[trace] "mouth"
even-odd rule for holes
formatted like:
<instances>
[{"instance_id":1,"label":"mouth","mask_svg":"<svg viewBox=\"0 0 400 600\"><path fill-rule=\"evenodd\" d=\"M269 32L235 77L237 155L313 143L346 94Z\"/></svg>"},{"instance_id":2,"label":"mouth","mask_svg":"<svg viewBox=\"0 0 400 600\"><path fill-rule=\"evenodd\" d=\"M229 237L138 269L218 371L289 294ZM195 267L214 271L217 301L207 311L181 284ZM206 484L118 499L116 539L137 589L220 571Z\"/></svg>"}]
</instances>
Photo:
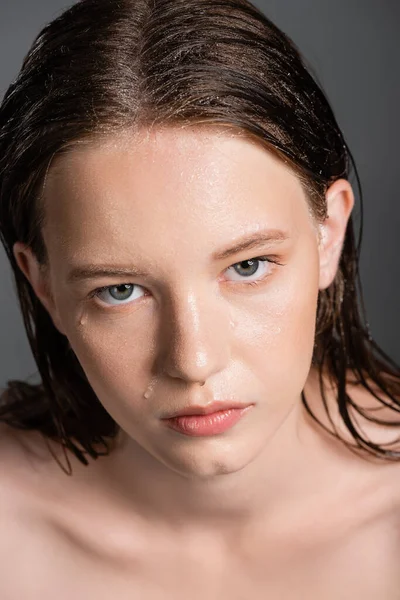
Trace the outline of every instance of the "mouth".
<instances>
[{"instance_id":1,"label":"mouth","mask_svg":"<svg viewBox=\"0 0 400 600\"><path fill-rule=\"evenodd\" d=\"M201 437L214 436L225 433L236 425L252 407L254 405L241 405L234 407L230 404L230 408L201 414L185 414L172 417L164 420L167 426L182 435L192 437ZM214 405L208 408L214 410ZM190 408L195 410L195 406ZM196 411L200 410L196 407ZM186 407L185 411L189 410Z\"/></svg>"},{"instance_id":2,"label":"mouth","mask_svg":"<svg viewBox=\"0 0 400 600\"><path fill-rule=\"evenodd\" d=\"M219 402L214 402L207 405L189 405L181 409L174 412L163 417L163 419L172 419L177 417L190 416L194 416L211 415L218 412L224 411L228 411L232 409L243 409L251 406L251 403L241 403L229 401L217 401Z\"/></svg>"}]
</instances>

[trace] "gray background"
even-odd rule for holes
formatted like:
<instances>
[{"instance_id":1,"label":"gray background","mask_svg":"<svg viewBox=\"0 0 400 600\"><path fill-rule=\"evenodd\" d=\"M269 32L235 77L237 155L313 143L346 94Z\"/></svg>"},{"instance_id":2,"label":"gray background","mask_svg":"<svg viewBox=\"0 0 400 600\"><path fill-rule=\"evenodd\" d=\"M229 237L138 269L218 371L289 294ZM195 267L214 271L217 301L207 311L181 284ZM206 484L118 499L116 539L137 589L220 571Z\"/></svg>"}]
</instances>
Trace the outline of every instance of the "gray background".
<instances>
[{"instance_id":1,"label":"gray background","mask_svg":"<svg viewBox=\"0 0 400 600\"><path fill-rule=\"evenodd\" d=\"M368 317L373 337L391 357L400 363L400 350L398 309L400 305L399 252L400 211L397 178L399 171L398 158L400 90L399 75L400 43L399 39L400 13L400 0L256 0L255 4L293 39L304 55L326 92L358 166L364 193L364 232L361 256L361 274ZM23 58L40 28L72 3L59 0L0 0L0 99L18 71ZM0 386L10 379L22 379L35 372L36 368L28 344L12 283L11 273L4 251L0 247L0 307Z\"/></svg>"}]
</instances>

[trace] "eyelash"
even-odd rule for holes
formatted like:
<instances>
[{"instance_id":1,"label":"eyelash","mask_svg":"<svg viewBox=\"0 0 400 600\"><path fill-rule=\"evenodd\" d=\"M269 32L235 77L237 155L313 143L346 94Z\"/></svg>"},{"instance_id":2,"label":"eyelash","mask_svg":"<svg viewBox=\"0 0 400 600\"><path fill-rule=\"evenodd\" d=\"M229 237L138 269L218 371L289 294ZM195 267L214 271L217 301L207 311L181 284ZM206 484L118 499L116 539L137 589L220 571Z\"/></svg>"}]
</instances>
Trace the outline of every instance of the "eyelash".
<instances>
[{"instance_id":1,"label":"eyelash","mask_svg":"<svg viewBox=\"0 0 400 600\"><path fill-rule=\"evenodd\" d=\"M279 261L276 257L266 256L260 256L252 258L243 260L233 264L228 269L233 267L244 262L258 261L259 262L268 262L276 265L283 266L283 263ZM104 286L95 289L89 293L88 298L92 298L100 295L104 291L119 285L136 285L129 283L123 283L117 284ZM258 286L266 279L271 275L268 273L259 279L254 281L250 281L243 284L245 285ZM239 281L235 283L240 283Z\"/></svg>"}]
</instances>

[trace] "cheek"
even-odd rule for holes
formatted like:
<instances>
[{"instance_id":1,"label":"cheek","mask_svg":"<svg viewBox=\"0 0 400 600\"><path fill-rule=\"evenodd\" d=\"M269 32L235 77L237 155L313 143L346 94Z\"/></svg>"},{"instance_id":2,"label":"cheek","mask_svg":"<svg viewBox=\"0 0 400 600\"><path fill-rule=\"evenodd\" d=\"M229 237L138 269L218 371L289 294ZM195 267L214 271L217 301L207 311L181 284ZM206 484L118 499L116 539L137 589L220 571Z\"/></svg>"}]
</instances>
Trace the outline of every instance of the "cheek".
<instances>
[{"instance_id":1,"label":"cheek","mask_svg":"<svg viewBox=\"0 0 400 600\"><path fill-rule=\"evenodd\" d=\"M284 274L273 283L267 294L260 296L247 315L235 316L237 341L242 350L237 349L246 363L269 390L273 389L276 396L298 394L303 389L311 364L315 335L315 328L318 294L318 266L316 261L312 259L306 262L308 268L287 268Z\"/></svg>"},{"instance_id":2,"label":"cheek","mask_svg":"<svg viewBox=\"0 0 400 600\"><path fill-rule=\"evenodd\" d=\"M101 402L107 407L110 402L123 404L128 403L132 406L136 397L143 395L148 386L149 378L154 361L154 345L150 327L140 326L134 326L135 320L128 317L115 319L101 318L96 326L89 319L68 337L71 345L93 389Z\"/></svg>"}]
</instances>

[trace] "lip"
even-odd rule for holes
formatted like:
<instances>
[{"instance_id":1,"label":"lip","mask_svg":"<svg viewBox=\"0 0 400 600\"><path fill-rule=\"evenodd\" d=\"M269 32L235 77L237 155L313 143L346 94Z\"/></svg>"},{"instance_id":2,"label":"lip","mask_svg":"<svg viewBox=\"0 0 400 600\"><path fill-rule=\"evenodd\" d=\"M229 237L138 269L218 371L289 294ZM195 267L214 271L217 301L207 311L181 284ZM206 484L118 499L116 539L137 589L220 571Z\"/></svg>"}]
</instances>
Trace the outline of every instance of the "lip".
<instances>
[{"instance_id":1,"label":"lip","mask_svg":"<svg viewBox=\"0 0 400 600\"><path fill-rule=\"evenodd\" d=\"M252 409L253 404L243 408L233 408L203 415L185 415L165 420L166 425L171 429L176 431L182 435L193 437L205 437L214 436L225 433L236 425L241 420L245 413Z\"/></svg>"},{"instance_id":2,"label":"lip","mask_svg":"<svg viewBox=\"0 0 400 600\"><path fill-rule=\"evenodd\" d=\"M176 417L184 416L203 415L210 415L217 412L222 411L226 411L234 408L237 409L242 409L246 408L252 404L250 403L242 403L231 401L218 401L207 405L192 405L188 406L165 417L162 419L172 419Z\"/></svg>"}]
</instances>

